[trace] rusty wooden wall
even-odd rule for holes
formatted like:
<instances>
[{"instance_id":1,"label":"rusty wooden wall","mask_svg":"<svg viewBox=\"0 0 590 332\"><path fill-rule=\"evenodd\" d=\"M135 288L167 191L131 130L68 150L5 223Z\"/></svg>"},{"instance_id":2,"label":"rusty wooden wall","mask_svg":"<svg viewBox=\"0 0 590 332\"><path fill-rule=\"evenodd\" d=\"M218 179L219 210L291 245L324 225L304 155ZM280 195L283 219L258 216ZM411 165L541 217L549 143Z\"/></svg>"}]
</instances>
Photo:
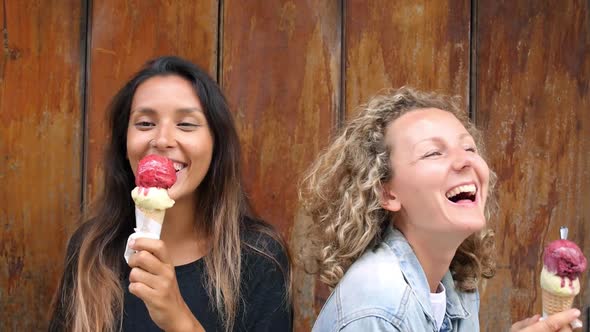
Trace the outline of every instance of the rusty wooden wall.
<instances>
[{"instance_id":1,"label":"rusty wooden wall","mask_svg":"<svg viewBox=\"0 0 590 332\"><path fill-rule=\"evenodd\" d=\"M81 158L82 145L81 124L81 92L82 80L80 30L83 11L79 1L62 1L52 4L42 0L25 2L4 1L0 7L3 30L2 52L0 59L0 212L0 331L37 331L46 325L44 317L62 267L64 243L73 230L80 200ZM72 17L68 21L62 17Z\"/></svg>"},{"instance_id":2,"label":"rusty wooden wall","mask_svg":"<svg viewBox=\"0 0 590 332\"><path fill-rule=\"evenodd\" d=\"M296 187L298 177L360 103L385 88L407 85L461 95L466 107L486 134L490 164L499 173L498 194L500 209L490 222L498 234L499 269L496 277L482 285L481 325L484 331L506 330L512 320L539 312L538 277L542 245L555 238L560 225L569 225L572 238L590 255L590 97L590 11L587 0L570 0L549 5L539 1L453 0L348 0L248 1L230 0L128 1L122 0L2 1L3 53L0 64L0 203L0 331L41 330L46 325L45 311L61 271L66 240L78 223L76 215L100 190L102 169L101 160L105 138L104 113L109 100L124 81L148 59L163 54L179 54L207 69L221 83L234 113L243 145L245 182L256 211L280 230L292 245L298 245L310 220L299 211ZM329 291L298 267L294 272L295 330L308 332ZM590 305L590 291L584 291L577 304Z\"/></svg>"}]
</instances>

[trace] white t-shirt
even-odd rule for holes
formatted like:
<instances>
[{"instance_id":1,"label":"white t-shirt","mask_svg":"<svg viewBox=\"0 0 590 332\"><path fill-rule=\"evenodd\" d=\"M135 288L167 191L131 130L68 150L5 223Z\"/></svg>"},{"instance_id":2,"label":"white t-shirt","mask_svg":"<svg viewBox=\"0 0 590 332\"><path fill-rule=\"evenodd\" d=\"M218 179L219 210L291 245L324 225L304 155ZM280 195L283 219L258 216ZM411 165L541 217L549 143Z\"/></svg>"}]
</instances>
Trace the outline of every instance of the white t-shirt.
<instances>
[{"instance_id":1,"label":"white t-shirt","mask_svg":"<svg viewBox=\"0 0 590 332\"><path fill-rule=\"evenodd\" d=\"M446 310L446 291L442 283L440 283L438 289L438 293L430 293L430 300L436 324L437 330L440 330L445 316Z\"/></svg>"}]
</instances>

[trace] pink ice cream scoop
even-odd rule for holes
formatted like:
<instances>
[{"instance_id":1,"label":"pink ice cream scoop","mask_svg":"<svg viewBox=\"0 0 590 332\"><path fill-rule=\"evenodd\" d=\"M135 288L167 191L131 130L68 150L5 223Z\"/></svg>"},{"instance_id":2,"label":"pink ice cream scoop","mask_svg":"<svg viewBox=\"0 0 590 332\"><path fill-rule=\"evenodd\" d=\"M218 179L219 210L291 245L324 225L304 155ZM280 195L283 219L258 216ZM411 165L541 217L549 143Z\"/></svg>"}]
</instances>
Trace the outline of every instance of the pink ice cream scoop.
<instances>
[{"instance_id":1,"label":"pink ice cream scoop","mask_svg":"<svg viewBox=\"0 0 590 332\"><path fill-rule=\"evenodd\" d=\"M167 189L171 187L176 181L176 172L173 164L171 160L165 157L153 154L151 154L141 159L138 166L136 177L136 186L146 188L154 187L158 188Z\"/></svg>"},{"instance_id":2,"label":"pink ice cream scoop","mask_svg":"<svg viewBox=\"0 0 590 332\"><path fill-rule=\"evenodd\" d=\"M548 244L545 249L543 257L544 264L548 271L554 273L562 278L565 277L569 278L570 280L574 280L579 277L582 272L587 268L587 261L584 255L578 246L573 242L566 240L557 240Z\"/></svg>"}]
</instances>

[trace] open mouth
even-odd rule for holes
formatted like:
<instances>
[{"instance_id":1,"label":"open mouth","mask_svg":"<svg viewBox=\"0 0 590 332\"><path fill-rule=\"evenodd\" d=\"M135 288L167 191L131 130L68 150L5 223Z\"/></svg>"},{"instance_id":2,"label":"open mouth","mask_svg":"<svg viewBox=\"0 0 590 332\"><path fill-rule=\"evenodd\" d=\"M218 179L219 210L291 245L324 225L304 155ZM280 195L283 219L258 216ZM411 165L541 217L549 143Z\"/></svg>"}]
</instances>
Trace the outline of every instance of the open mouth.
<instances>
[{"instance_id":1,"label":"open mouth","mask_svg":"<svg viewBox=\"0 0 590 332\"><path fill-rule=\"evenodd\" d=\"M183 169L186 168L187 165L183 163L177 162L173 162L173 164L174 168L177 173Z\"/></svg>"},{"instance_id":2,"label":"open mouth","mask_svg":"<svg viewBox=\"0 0 590 332\"><path fill-rule=\"evenodd\" d=\"M454 203L464 203L475 202L476 198L477 188L474 184L469 184L467 185L462 185L455 187L448 191L447 190L446 196L448 200Z\"/></svg>"}]
</instances>

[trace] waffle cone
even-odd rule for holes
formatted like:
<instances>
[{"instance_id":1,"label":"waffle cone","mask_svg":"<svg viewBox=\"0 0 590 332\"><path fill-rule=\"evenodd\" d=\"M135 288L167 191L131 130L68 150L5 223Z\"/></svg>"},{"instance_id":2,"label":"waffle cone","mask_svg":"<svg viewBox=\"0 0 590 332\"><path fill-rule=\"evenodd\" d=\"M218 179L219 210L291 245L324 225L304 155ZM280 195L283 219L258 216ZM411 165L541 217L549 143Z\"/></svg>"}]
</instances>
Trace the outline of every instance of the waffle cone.
<instances>
[{"instance_id":1,"label":"waffle cone","mask_svg":"<svg viewBox=\"0 0 590 332\"><path fill-rule=\"evenodd\" d=\"M163 222L165 215L166 210L149 210L136 205L137 208L147 217L157 222L162 226Z\"/></svg>"},{"instance_id":2,"label":"waffle cone","mask_svg":"<svg viewBox=\"0 0 590 332\"><path fill-rule=\"evenodd\" d=\"M571 308L573 304L574 296L563 296L552 293L542 288L542 298L543 312L548 316L553 314L558 313Z\"/></svg>"}]
</instances>

